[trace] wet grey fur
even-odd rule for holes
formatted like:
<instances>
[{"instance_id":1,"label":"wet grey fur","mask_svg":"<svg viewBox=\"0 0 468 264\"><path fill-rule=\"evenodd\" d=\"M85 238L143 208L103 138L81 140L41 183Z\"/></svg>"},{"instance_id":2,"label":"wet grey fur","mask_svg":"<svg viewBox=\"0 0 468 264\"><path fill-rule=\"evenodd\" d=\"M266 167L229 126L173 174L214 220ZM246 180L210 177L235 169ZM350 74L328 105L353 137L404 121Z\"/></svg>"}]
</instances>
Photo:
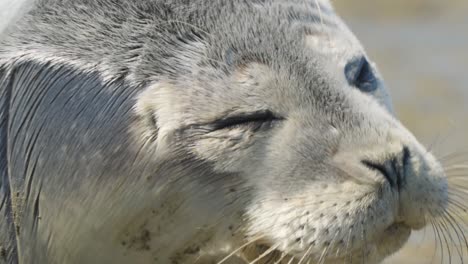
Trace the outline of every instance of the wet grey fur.
<instances>
[{"instance_id":1,"label":"wet grey fur","mask_svg":"<svg viewBox=\"0 0 468 264\"><path fill-rule=\"evenodd\" d=\"M131 112L136 94L149 84L165 78L180 84L179 90L194 81L190 78L217 78L216 74L226 74L246 62L256 61L277 68L287 65L295 65L299 69L290 70L300 75L309 86L316 82L317 76L302 73L311 72L306 65L314 65L313 56L305 56L305 50L297 46L310 22L320 20L310 12L306 12L301 0L285 9L279 4L270 4L266 1L161 1L87 0L54 1L41 1L3 40L0 50L1 87L0 167L2 175L2 213L3 217L0 241L3 250L1 258L7 263L15 263L17 245L24 250L19 251L21 263L49 263L46 242L34 239L38 221L46 221L38 210L39 197L60 188L62 193L74 193L87 176L97 184L103 179L114 177L148 177L158 174L161 166L148 161L149 154L132 153L124 147L132 144L126 133L126 127L137 118ZM208 43L209 48L201 58L197 69L185 67L175 59L180 53L196 54L201 51L190 44L199 42ZM43 56L35 60L15 56L18 50ZM14 213L11 209L11 195L18 197ZM52 54L64 60L48 62L46 58ZM111 152L115 144L123 147L118 153ZM90 72L74 69L77 62ZM17 219L15 228L12 221L13 214ZM252 5L266 5L262 10ZM92 156L97 150L102 154L97 157ZM135 164L128 164L127 160L134 160ZM311 3L308 8L316 10ZM71 130L72 123L78 124ZM205 72L212 75L196 74ZM290 30L296 26L300 30Z\"/></svg>"},{"instance_id":2,"label":"wet grey fur","mask_svg":"<svg viewBox=\"0 0 468 264\"><path fill-rule=\"evenodd\" d=\"M281 59L297 62L306 50L296 47L306 31L316 30L321 26L316 22L320 21L316 8L312 2L305 6L304 1L291 1L287 5L282 1L155 1L65 1L43 0L17 27L6 41L7 46L2 49L2 53L9 51L9 47L18 50L38 49L97 67L113 77L129 79L138 84L144 84L165 77L176 79L196 70L183 68L183 65L176 63L174 57L190 48L191 43L201 41L209 44L205 61L201 63L200 68L211 66L226 68L225 61L233 64L256 60L277 66ZM229 50L234 57L226 61L226 55ZM192 53L200 52L193 47ZM264 8L254 7L262 4ZM300 30L291 30L293 26ZM15 42L22 45L13 46Z\"/></svg>"}]
</instances>

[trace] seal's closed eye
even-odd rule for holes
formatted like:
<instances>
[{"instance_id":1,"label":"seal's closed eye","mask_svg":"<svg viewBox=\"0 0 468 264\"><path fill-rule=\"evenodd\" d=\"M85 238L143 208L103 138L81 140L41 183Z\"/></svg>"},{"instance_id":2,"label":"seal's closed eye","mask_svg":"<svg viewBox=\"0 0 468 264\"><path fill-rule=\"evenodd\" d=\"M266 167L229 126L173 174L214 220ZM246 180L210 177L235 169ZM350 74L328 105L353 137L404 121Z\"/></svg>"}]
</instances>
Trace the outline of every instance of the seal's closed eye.
<instances>
[{"instance_id":1,"label":"seal's closed eye","mask_svg":"<svg viewBox=\"0 0 468 264\"><path fill-rule=\"evenodd\" d=\"M261 128L264 124L271 124L271 122L281 119L268 110L259 111L250 113L246 113L225 117L215 121L212 125L214 130L228 129L230 128L247 125L253 126L254 130Z\"/></svg>"},{"instance_id":2,"label":"seal's closed eye","mask_svg":"<svg viewBox=\"0 0 468 264\"><path fill-rule=\"evenodd\" d=\"M344 71L347 80L349 84L358 88L364 92L371 92L375 90L378 85L377 80L372 70L371 66L365 57L361 56L353 59L346 64Z\"/></svg>"}]
</instances>

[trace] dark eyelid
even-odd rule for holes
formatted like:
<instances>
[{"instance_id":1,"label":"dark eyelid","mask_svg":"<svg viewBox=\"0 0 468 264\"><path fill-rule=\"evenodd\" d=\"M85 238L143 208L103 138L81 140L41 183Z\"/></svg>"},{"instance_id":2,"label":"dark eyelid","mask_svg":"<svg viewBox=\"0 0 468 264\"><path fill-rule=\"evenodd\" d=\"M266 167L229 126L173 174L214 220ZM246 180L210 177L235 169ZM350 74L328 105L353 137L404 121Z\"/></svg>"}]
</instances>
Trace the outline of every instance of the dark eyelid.
<instances>
[{"instance_id":1,"label":"dark eyelid","mask_svg":"<svg viewBox=\"0 0 468 264\"><path fill-rule=\"evenodd\" d=\"M213 122L212 125L214 130L217 130L226 128L247 123L260 122L265 122L282 119L274 115L271 111L267 110L255 111L257 112L245 113L237 114L232 116L224 117Z\"/></svg>"}]
</instances>

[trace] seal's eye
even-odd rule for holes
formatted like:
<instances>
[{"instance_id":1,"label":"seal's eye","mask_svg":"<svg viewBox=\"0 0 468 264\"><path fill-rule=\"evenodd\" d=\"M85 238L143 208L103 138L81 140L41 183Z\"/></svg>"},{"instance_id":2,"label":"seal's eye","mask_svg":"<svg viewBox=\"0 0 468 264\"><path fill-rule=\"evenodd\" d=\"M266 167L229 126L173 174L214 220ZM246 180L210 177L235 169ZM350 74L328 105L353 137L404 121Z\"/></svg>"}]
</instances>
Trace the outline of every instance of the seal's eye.
<instances>
[{"instance_id":1,"label":"seal's eye","mask_svg":"<svg viewBox=\"0 0 468 264\"><path fill-rule=\"evenodd\" d=\"M377 88L378 84L375 76L369 63L365 57L359 57L351 60L345 67L344 72L347 80L349 84L358 88L364 92L372 92Z\"/></svg>"},{"instance_id":2,"label":"seal's eye","mask_svg":"<svg viewBox=\"0 0 468 264\"><path fill-rule=\"evenodd\" d=\"M219 130L224 129L235 128L241 126L248 126L255 130L268 126L270 126L273 122L281 119L273 114L270 110L263 110L265 111L260 111L249 113L241 114L225 117L216 121L212 124L214 130Z\"/></svg>"}]
</instances>

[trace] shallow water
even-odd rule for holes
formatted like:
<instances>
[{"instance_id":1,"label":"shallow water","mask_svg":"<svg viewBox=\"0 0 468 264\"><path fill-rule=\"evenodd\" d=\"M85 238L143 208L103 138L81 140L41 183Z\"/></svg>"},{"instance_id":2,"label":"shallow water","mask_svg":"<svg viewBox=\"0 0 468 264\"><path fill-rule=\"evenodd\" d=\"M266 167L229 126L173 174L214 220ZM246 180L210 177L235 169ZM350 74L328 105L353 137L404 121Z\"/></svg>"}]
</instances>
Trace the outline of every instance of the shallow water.
<instances>
[{"instance_id":1,"label":"shallow water","mask_svg":"<svg viewBox=\"0 0 468 264\"><path fill-rule=\"evenodd\" d=\"M448 153L468 151L468 2L432 1L409 1L387 0L377 3L364 0L353 1L352 7L349 0L336 0L334 6L364 45L369 55L377 64L386 81L386 85L392 95L398 118L427 146L431 146L436 155L441 156ZM433 230L428 228L414 234L402 251L386 261L386 263L450 263L447 249L444 250L444 256L441 262L440 247L435 251ZM456 250L451 247L452 263L462 263ZM396 3L391 9L382 7L389 6L392 1ZM464 263L468 263L468 255L465 251ZM468 236L468 229L466 225L463 232ZM468 200L463 203L468 206ZM464 161L468 160L466 155Z\"/></svg>"}]
</instances>

